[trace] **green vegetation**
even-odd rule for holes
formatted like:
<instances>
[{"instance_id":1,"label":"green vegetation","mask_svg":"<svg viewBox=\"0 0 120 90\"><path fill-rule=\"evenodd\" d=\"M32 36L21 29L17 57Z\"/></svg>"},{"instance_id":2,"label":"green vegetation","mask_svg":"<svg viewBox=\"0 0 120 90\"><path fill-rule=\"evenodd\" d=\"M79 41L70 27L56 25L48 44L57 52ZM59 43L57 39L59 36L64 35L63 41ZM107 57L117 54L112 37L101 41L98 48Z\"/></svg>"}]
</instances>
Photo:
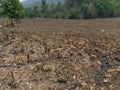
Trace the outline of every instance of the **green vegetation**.
<instances>
[{"instance_id":1,"label":"green vegetation","mask_svg":"<svg viewBox=\"0 0 120 90\"><path fill-rule=\"evenodd\" d=\"M1 17L8 17L11 22L11 25L14 26L14 21L13 23L14 20L17 21L21 18L23 17L23 9L24 11L22 4L18 1L20 0L2 0L0 1L1 11Z\"/></svg>"},{"instance_id":2,"label":"green vegetation","mask_svg":"<svg viewBox=\"0 0 120 90\"><path fill-rule=\"evenodd\" d=\"M24 14L24 18L54 18L71 19L82 19L99 18L104 18L115 17L119 17L120 15L120 0L65 0L64 3L59 2L56 4L50 4L45 1L47 0L41 0L41 2L36 4L36 5L29 7L25 7L23 10L23 7L19 0L0 0L0 13L1 11L0 16L2 16L9 17L13 24L13 19L17 20L21 18L23 18L23 14Z\"/></svg>"},{"instance_id":3,"label":"green vegetation","mask_svg":"<svg viewBox=\"0 0 120 90\"><path fill-rule=\"evenodd\" d=\"M50 4L46 3L46 0L41 0L43 1L39 4L32 6L34 7L25 8L25 17L28 18L37 18L35 17L41 18L39 17L46 18L55 18L72 19L80 19L85 18L83 19L98 18L104 18L120 16L120 0L66 0L64 3L58 2L58 4Z\"/></svg>"}]
</instances>

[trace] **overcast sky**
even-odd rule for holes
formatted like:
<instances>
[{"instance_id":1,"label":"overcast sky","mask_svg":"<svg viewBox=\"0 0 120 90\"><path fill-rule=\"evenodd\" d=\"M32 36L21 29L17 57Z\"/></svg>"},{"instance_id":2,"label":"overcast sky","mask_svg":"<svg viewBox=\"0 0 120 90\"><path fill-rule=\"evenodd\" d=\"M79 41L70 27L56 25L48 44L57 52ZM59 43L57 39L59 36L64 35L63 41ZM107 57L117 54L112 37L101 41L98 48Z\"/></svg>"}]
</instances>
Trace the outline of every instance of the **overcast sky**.
<instances>
[{"instance_id":1,"label":"overcast sky","mask_svg":"<svg viewBox=\"0 0 120 90\"><path fill-rule=\"evenodd\" d=\"M27 1L25 0L20 0L20 2Z\"/></svg>"}]
</instances>

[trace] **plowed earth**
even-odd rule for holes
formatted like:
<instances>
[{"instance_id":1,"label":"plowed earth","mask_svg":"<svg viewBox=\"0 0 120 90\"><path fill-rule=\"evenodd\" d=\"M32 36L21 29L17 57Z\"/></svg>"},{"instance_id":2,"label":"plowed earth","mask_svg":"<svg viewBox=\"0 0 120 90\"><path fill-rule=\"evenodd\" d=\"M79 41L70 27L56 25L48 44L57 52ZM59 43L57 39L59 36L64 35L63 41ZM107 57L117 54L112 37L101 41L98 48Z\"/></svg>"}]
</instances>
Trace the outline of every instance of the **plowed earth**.
<instances>
[{"instance_id":1,"label":"plowed earth","mask_svg":"<svg viewBox=\"0 0 120 90\"><path fill-rule=\"evenodd\" d=\"M8 27L10 28L0 28L0 90L120 90L120 18L111 19L79 20L67 20L45 19L23 20L21 24L16 24L14 28Z\"/></svg>"}]
</instances>

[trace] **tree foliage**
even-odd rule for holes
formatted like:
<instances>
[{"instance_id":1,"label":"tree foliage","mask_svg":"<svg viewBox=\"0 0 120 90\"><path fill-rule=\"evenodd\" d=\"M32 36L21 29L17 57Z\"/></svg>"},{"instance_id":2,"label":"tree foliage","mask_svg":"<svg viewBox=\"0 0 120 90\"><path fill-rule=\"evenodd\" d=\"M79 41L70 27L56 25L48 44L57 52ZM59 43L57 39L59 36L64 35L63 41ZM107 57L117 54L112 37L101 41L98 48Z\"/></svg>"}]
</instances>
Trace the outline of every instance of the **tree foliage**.
<instances>
[{"instance_id":1,"label":"tree foliage","mask_svg":"<svg viewBox=\"0 0 120 90\"><path fill-rule=\"evenodd\" d=\"M51 5L47 4L46 0L42 0L42 3L40 7L39 8L37 4L36 6L37 6L39 10L37 12L33 12L38 9L35 9L29 8L29 12L26 12L28 18L30 16L31 18L31 15L35 17L52 18L56 18L73 19L78 19L85 18L83 19L96 18L104 18L120 16L120 0L66 0L64 3L58 2L58 4L53 4ZM39 16L36 16L37 15Z\"/></svg>"},{"instance_id":2,"label":"tree foliage","mask_svg":"<svg viewBox=\"0 0 120 90\"><path fill-rule=\"evenodd\" d=\"M18 1L20 0L1 0L1 1L2 15L9 18L11 22L12 26L14 26L13 21L14 18L16 20L22 18L23 16L23 14L24 10L22 4Z\"/></svg>"}]
</instances>

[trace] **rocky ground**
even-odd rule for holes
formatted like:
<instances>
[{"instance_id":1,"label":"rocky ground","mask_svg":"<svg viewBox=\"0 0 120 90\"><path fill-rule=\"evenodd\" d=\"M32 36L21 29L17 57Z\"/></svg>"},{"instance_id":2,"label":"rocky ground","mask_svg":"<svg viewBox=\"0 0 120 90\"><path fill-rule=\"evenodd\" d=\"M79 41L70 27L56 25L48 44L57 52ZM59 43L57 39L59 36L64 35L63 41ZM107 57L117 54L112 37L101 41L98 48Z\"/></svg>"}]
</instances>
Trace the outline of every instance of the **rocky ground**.
<instances>
[{"instance_id":1,"label":"rocky ground","mask_svg":"<svg viewBox=\"0 0 120 90\"><path fill-rule=\"evenodd\" d=\"M0 28L0 90L120 90L120 18L111 19L79 20L67 20L45 19L27 20L23 20L22 23L18 24L13 28L9 27Z\"/></svg>"}]
</instances>

